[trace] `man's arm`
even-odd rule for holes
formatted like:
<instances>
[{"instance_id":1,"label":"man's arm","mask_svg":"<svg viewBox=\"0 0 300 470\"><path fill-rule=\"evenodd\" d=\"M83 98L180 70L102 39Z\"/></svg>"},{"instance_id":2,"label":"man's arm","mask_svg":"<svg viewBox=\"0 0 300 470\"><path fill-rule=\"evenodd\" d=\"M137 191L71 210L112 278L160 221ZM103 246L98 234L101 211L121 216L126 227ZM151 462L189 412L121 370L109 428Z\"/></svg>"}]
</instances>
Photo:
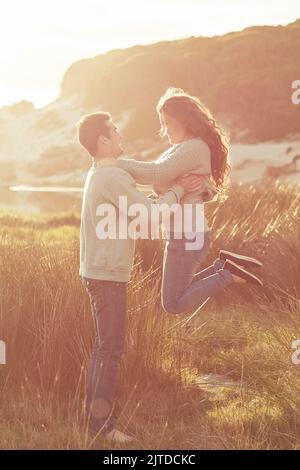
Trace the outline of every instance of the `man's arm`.
<instances>
[{"instance_id":1,"label":"man's arm","mask_svg":"<svg viewBox=\"0 0 300 470\"><path fill-rule=\"evenodd\" d=\"M141 191L136 188L136 184L131 175L119 169L114 175L114 183L109 185L109 178L106 183L101 185L101 194L124 214L131 219L138 217L140 223L147 235L152 234L153 226L156 231L166 215L166 210L171 214L176 212L180 208L179 203L185 192L182 186L176 184L160 198L154 201L148 197Z\"/></svg>"},{"instance_id":2,"label":"man's arm","mask_svg":"<svg viewBox=\"0 0 300 470\"><path fill-rule=\"evenodd\" d=\"M118 174L118 176L113 184L107 184L105 188L105 197L112 202L115 206L119 207L119 196L126 196L128 206L135 204L141 204L146 207L149 215L153 209L153 205L158 207L163 204L166 204L171 207L174 204L180 203L180 200L183 196L185 191L181 185L177 184L173 185L163 196L158 199L154 200L147 196L136 188L135 182L131 176L125 172Z\"/></svg>"},{"instance_id":3,"label":"man's arm","mask_svg":"<svg viewBox=\"0 0 300 470\"><path fill-rule=\"evenodd\" d=\"M207 174L211 174L210 151L206 143L198 139L194 139L185 142L173 151L170 156L160 161L148 162L139 161L131 159L117 159L117 165L132 175L136 182L140 184L163 185L195 169L198 173Z\"/></svg>"}]
</instances>

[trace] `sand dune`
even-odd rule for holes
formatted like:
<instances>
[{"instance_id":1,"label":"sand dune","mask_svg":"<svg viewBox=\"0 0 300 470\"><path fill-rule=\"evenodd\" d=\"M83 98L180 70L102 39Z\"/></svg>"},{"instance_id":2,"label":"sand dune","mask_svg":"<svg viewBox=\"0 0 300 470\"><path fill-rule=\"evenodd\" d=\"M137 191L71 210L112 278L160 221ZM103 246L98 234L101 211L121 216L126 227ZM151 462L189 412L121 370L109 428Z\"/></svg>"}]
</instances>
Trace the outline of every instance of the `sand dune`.
<instances>
[{"instance_id":1,"label":"sand dune","mask_svg":"<svg viewBox=\"0 0 300 470\"><path fill-rule=\"evenodd\" d=\"M94 111L94 109L84 109L78 97L74 96L72 98L56 101L40 109L31 108L26 104L22 109L22 103L17 107L5 107L0 110L0 121L2 125L0 141L0 180L5 183L5 172L1 170L1 166L7 170L7 162L15 166L15 179L9 183L54 184L83 184L86 172L82 167L82 159L77 162L75 153L82 152L85 161L85 152L80 150L76 140L75 124L84 113ZM255 144L232 144L230 148L230 157L232 169L231 176L232 181L241 182L248 182L257 180L265 177L287 181L300 182L300 164L293 165L293 159L296 155L300 155L300 134L298 138L281 142L267 142ZM162 144L145 141L137 141L135 154L135 142L130 147L129 156L133 154L138 158L147 160L156 158L162 151ZM73 163L71 168L57 168L59 162L63 163L59 158L55 160L56 148ZM117 121L121 131L125 129L132 112L130 110L119 115ZM46 163L49 165L49 172L41 174L35 172L31 169ZM74 161L71 159L74 151ZM51 158L54 158L52 167Z\"/></svg>"}]
</instances>

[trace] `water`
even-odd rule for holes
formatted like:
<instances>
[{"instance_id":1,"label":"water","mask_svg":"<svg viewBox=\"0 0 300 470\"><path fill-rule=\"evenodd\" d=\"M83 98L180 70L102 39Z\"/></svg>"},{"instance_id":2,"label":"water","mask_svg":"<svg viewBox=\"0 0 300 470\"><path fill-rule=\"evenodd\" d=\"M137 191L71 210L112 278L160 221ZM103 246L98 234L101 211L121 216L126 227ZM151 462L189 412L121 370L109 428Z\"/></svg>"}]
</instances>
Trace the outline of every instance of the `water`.
<instances>
[{"instance_id":1,"label":"water","mask_svg":"<svg viewBox=\"0 0 300 470\"><path fill-rule=\"evenodd\" d=\"M47 212L66 212L73 211L80 212L81 210L83 187L48 186L16 185L12 186L0 186L0 209L7 210L15 210L23 212L38 213ZM140 187L138 184L137 187L147 195L151 192L151 188L146 186Z\"/></svg>"},{"instance_id":2,"label":"water","mask_svg":"<svg viewBox=\"0 0 300 470\"><path fill-rule=\"evenodd\" d=\"M50 187L46 186L41 187L25 185L18 185L16 186L8 186L0 187L0 208L4 210L16 210L22 212L40 213L45 212L58 212L75 211L80 212L82 199L82 188L78 187L72 187L54 186Z\"/></svg>"}]
</instances>

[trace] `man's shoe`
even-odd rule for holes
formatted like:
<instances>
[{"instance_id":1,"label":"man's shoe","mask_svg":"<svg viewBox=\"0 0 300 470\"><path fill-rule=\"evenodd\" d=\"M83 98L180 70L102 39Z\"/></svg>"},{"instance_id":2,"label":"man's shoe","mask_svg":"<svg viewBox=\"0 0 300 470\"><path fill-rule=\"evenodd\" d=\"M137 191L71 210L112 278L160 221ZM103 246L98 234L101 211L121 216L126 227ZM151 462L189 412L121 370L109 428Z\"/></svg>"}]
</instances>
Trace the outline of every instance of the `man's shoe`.
<instances>
[{"instance_id":1,"label":"man's shoe","mask_svg":"<svg viewBox=\"0 0 300 470\"><path fill-rule=\"evenodd\" d=\"M120 444L127 444L133 442L134 438L135 437L126 434L116 429L112 429L109 433L105 435L105 438L112 442Z\"/></svg>"},{"instance_id":2,"label":"man's shoe","mask_svg":"<svg viewBox=\"0 0 300 470\"><path fill-rule=\"evenodd\" d=\"M247 268L248 267L261 267L262 263L258 260L254 258L238 254L233 252L222 250L220 250L219 254L219 258L222 260L227 261L225 260L230 260L238 264Z\"/></svg>"},{"instance_id":3,"label":"man's shoe","mask_svg":"<svg viewBox=\"0 0 300 470\"><path fill-rule=\"evenodd\" d=\"M263 282L256 276L248 271L242 268L242 267L230 260L226 260L224 264L223 269L225 269L229 270L232 274L237 276L245 280L249 283L251 283L259 286L263 286Z\"/></svg>"}]
</instances>

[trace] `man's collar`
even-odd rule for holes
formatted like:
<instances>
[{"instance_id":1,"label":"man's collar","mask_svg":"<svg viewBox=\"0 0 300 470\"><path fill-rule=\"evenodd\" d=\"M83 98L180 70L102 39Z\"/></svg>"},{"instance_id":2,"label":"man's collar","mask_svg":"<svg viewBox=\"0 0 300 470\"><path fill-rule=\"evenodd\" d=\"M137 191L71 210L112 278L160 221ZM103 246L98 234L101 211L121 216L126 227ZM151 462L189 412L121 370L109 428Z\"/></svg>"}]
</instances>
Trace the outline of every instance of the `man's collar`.
<instances>
[{"instance_id":1,"label":"man's collar","mask_svg":"<svg viewBox=\"0 0 300 470\"><path fill-rule=\"evenodd\" d=\"M93 162L92 167L95 168L100 168L108 166L117 166L117 163L115 158L105 157L107 158L97 159L93 159Z\"/></svg>"}]
</instances>

